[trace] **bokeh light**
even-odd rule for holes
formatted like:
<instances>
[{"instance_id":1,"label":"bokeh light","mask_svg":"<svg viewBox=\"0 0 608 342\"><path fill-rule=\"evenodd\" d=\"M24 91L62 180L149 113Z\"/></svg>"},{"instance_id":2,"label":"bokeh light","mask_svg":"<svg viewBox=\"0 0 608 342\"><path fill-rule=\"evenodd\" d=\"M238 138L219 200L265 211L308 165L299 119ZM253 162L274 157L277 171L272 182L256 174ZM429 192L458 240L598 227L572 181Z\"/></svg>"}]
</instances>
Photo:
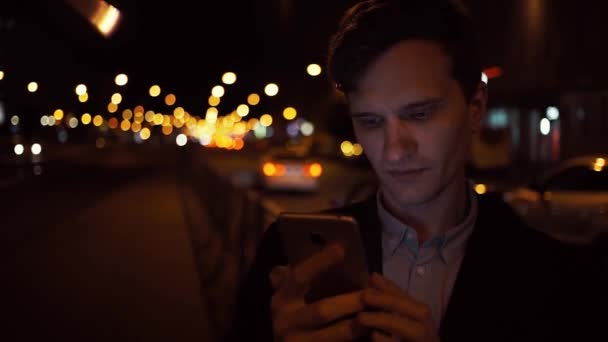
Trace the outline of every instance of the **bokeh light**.
<instances>
[{"instance_id":1,"label":"bokeh light","mask_svg":"<svg viewBox=\"0 0 608 342\"><path fill-rule=\"evenodd\" d=\"M264 91L266 95L271 97L277 95L279 91L279 88L277 84L273 83L270 83L265 86Z\"/></svg>"},{"instance_id":2,"label":"bokeh light","mask_svg":"<svg viewBox=\"0 0 608 342\"><path fill-rule=\"evenodd\" d=\"M128 82L128 77L126 74L122 73L115 76L115 84L119 86L123 86L127 84Z\"/></svg>"}]
</instances>

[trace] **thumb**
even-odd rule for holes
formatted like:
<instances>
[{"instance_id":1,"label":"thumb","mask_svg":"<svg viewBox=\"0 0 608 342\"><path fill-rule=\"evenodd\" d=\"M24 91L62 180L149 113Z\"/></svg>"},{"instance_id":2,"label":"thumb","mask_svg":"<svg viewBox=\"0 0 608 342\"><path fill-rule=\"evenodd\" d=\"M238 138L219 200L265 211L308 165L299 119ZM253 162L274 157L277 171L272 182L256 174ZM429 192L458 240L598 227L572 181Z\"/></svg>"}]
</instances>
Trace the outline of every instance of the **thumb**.
<instances>
[{"instance_id":1,"label":"thumb","mask_svg":"<svg viewBox=\"0 0 608 342\"><path fill-rule=\"evenodd\" d=\"M280 287L284 280L285 279L289 276L290 272L290 268L287 266L277 266L273 268L269 274L270 281L273 289L275 291Z\"/></svg>"}]
</instances>

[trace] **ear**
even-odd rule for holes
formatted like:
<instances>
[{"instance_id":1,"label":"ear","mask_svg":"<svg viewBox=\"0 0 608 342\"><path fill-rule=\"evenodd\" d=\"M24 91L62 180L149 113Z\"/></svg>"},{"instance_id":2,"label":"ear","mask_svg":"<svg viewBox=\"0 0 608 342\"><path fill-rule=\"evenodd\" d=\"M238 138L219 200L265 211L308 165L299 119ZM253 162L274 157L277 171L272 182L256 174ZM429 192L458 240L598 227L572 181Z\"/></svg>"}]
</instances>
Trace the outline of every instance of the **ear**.
<instances>
[{"instance_id":1,"label":"ear","mask_svg":"<svg viewBox=\"0 0 608 342\"><path fill-rule=\"evenodd\" d=\"M469 103L468 108L471 119L471 128L474 133L478 133L481 127L481 123L485 116L487 111L487 84L480 81Z\"/></svg>"}]
</instances>

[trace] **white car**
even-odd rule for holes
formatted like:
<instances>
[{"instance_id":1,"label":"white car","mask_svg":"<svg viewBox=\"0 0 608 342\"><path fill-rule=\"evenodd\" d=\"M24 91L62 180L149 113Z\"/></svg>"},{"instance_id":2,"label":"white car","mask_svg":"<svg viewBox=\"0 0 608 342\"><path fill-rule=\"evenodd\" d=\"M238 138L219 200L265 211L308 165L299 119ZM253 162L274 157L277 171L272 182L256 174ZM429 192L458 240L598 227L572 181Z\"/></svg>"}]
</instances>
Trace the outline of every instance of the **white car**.
<instances>
[{"instance_id":1,"label":"white car","mask_svg":"<svg viewBox=\"0 0 608 342\"><path fill-rule=\"evenodd\" d=\"M584 156L567 160L546 171L534 185L519 187L504 193L504 199L532 226L554 235L576 240L587 240L595 238L598 234L608 232L608 156Z\"/></svg>"},{"instance_id":2,"label":"white car","mask_svg":"<svg viewBox=\"0 0 608 342\"><path fill-rule=\"evenodd\" d=\"M316 192L319 188L320 184L320 178L323 172L323 168L320 161L303 154L288 150L274 150L264 155L261 161L259 170L261 179L262 187L267 190L276 191Z\"/></svg>"}]
</instances>

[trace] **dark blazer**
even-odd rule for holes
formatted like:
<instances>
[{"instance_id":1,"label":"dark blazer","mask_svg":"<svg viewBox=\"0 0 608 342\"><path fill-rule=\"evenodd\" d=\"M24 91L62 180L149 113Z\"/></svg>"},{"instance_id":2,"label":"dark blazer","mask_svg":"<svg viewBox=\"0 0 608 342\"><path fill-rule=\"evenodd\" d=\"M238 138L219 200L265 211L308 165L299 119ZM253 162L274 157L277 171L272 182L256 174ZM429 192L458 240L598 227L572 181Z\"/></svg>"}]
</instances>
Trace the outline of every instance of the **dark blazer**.
<instances>
[{"instance_id":1,"label":"dark blazer","mask_svg":"<svg viewBox=\"0 0 608 342\"><path fill-rule=\"evenodd\" d=\"M442 342L457 341L608 341L606 271L597 249L562 243L526 226L512 210L498 198L491 196L479 196L479 213L477 221L466 247L465 254L444 319L440 325L440 334ZM227 333L227 341L273 341L270 307L272 290L268 275L273 266L287 263L280 247L278 232L274 223L266 231L258 247L258 253L240 286L233 324ZM360 224L362 237L365 244L370 271L382 273L381 226L377 213L375 196L365 201L329 211L354 216Z\"/></svg>"}]
</instances>

